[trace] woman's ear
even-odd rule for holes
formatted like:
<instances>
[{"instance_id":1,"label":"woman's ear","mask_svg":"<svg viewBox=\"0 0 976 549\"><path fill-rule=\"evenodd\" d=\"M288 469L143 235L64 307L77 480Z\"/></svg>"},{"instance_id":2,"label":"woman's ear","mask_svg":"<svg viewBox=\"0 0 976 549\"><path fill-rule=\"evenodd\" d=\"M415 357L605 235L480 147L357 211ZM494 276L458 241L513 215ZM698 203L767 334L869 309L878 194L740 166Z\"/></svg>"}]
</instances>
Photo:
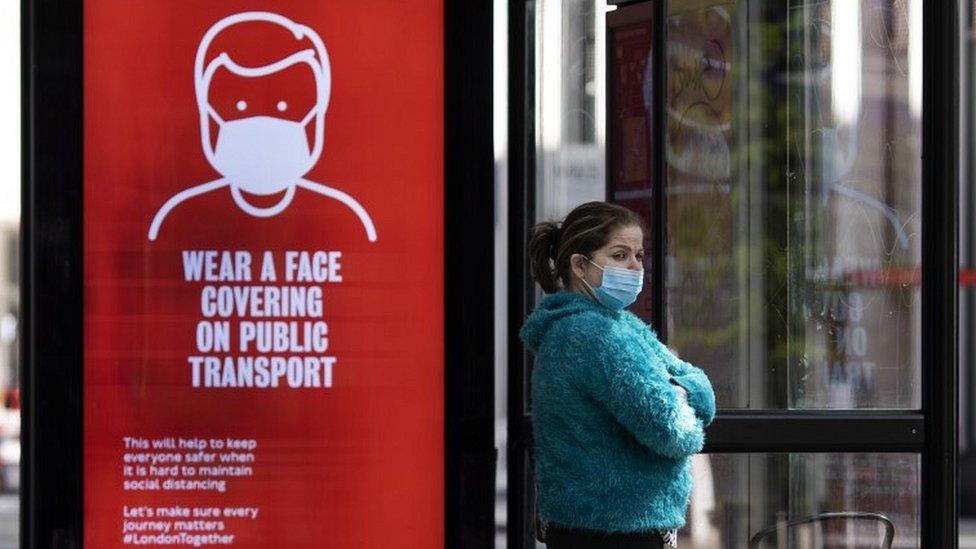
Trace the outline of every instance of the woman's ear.
<instances>
[{"instance_id":1,"label":"woman's ear","mask_svg":"<svg viewBox=\"0 0 976 549\"><path fill-rule=\"evenodd\" d=\"M584 277L585 273L584 265L585 261L583 254L572 254L570 258L570 267L574 277L578 279Z\"/></svg>"}]
</instances>

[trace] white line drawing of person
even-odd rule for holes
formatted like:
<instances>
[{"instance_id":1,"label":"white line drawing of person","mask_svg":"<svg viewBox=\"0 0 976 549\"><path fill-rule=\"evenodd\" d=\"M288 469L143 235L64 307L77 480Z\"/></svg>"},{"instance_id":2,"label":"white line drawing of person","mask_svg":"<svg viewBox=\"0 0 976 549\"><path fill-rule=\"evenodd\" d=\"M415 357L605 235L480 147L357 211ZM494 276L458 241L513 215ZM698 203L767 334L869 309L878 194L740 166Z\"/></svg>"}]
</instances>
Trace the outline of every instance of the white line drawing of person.
<instances>
[{"instance_id":1,"label":"white line drawing of person","mask_svg":"<svg viewBox=\"0 0 976 549\"><path fill-rule=\"evenodd\" d=\"M323 149L325 116L331 93L331 67L325 44L315 31L278 14L258 11L239 13L225 17L210 27L201 40L196 53L194 68L194 86L199 115L201 145L207 160L222 177L181 191L165 202L155 215L149 227L148 237L151 242L156 240L167 214L186 200L226 187L239 208L254 217L272 217L284 211L291 203L299 187L339 201L353 211L361 221L370 242L377 241L376 229L367 211L351 196L337 189L304 178L320 158ZM253 116L225 121L209 103L208 94L211 82L217 70L223 68L238 76L253 78L273 74L298 64L308 65L312 70L316 87L315 104L300 121L268 116ZM204 66L210 45L221 32L234 25L252 22L266 22L284 27L298 40L308 39L313 46L264 66L248 67L236 63L227 52L221 52ZM284 193L280 201L269 207L257 207L247 202L242 191L259 196ZM310 151L305 127L314 120L314 142ZM211 140L210 119L216 122L219 131L215 145Z\"/></svg>"}]
</instances>

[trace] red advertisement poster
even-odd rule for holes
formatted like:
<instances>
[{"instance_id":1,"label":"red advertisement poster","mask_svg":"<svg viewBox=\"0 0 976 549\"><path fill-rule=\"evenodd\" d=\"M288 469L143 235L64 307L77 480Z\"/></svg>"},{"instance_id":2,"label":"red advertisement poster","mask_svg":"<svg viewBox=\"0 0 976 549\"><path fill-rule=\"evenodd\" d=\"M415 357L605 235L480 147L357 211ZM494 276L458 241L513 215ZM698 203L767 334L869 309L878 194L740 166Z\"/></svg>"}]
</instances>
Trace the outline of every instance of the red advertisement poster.
<instances>
[{"instance_id":1,"label":"red advertisement poster","mask_svg":"<svg viewBox=\"0 0 976 549\"><path fill-rule=\"evenodd\" d=\"M84 382L85 548L202 546L317 548L435 548L443 545L443 7L429 0L378 2L91 0L85 3Z\"/></svg>"}]
</instances>

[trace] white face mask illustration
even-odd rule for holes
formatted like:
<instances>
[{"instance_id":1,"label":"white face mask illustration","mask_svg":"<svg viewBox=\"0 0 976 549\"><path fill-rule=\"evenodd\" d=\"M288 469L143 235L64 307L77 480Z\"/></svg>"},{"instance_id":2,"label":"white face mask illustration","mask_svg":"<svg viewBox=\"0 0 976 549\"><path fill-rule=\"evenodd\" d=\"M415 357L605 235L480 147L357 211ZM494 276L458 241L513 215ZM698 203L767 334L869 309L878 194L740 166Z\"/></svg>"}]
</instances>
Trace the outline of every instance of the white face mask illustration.
<instances>
[{"instance_id":1,"label":"white face mask illustration","mask_svg":"<svg viewBox=\"0 0 976 549\"><path fill-rule=\"evenodd\" d=\"M260 195L269 195L283 191L292 186L315 165L308 145L304 123L268 116L254 116L231 121L219 122L219 132L213 154L213 166L235 186L249 193Z\"/></svg>"},{"instance_id":2,"label":"white face mask illustration","mask_svg":"<svg viewBox=\"0 0 976 549\"><path fill-rule=\"evenodd\" d=\"M200 124L203 149L212 166L228 180L235 200L241 208L255 216L265 217L276 214L285 208L294 196L294 189L300 180L317 162L322 150L325 108L331 87L327 57L323 48L303 50L277 62L261 67L245 67L238 64L225 53L220 54L202 70L197 80L198 105L200 109ZM314 76L316 84L316 103L300 122L271 116L254 116L225 121L209 103L209 86L218 70L224 69L235 75L247 78L267 76L287 69L296 65L307 65ZM269 208L258 208L248 203L241 194L241 190L258 195L268 195L288 191L279 203ZM305 129L314 120L313 143L310 149ZM218 127L215 145L211 143L211 120L215 121Z\"/></svg>"}]
</instances>

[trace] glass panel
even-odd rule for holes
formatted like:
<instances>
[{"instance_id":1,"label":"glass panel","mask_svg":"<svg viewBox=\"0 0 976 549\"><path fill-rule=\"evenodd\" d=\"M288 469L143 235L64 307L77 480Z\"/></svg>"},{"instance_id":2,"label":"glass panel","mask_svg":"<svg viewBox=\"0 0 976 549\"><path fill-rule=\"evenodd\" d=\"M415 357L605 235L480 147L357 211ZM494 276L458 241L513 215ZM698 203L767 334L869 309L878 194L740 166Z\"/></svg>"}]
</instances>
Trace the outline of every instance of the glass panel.
<instances>
[{"instance_id":1,"label":"glass panel","mask_svg":"<svg viewBox=\"0 0 976 549\"><path fill-rule=\"evenodd\" d=\"M665 114L665 142L667 218L666 329L669 344L690 361L708 371L720 406L742 406L748 394L748 350L745 346L749 320L741 316L746 312L748 272L735 259L742 259L746 244L740 239L747 233L742 184L749 180L732 158L739 132L733 131L733 110L747 86L739 80L745 75L737 66L743 58L733 32L742 24L732 19L742 12L734 2L670 2L666 23L665 65L667 74Z\"/></svg>"},{"instance_id":2,"label":"glass panel","mask_svg":"<svg viewBox=\"0 0 976 549\"><path fill-rule=\"evenodd\" d=\"M894 527L893 547L919 547L921 458L915 454L837 454L704 454L693 457L694 489L685 527L679 534L679 546L686 548L743 548L763 530L776 526L781 527L757 540L761 548L789 547L793 549L873 548L882 546L885 530L879 517L848 517L825 518L805 524L788 525L789 521L829 513L869 513L887 518Z\"/></svg>"},{"instance_id":3,"label":"glass panel","mask_svg":"<svg viewBox=\"0 0 976 549\"><path fill-rule=\"evenodd\" d=\"M0 322L0 547L18 547L20 525L18 492L20 483L21 425L19 385L20 379L19 295L20 263L19 237L20 233L21 143L21 57L20 37L21 15L19 2L1 2L0 7L0 131L0 204Z\"/></svg>"},{"instance_id":4,"label":"glass panel","mask_svg":"<svg viewBox=\"0 0 976 549\"><path fill-rule=\"evenodd\" d=\"M605 22L606 2L602 0L542 0L537 3L536 16L535 102L537 106L536 139L536 214L537 220L560 219L580 203L605 199L605 135L606 131L605 38Z\"/></svg>"},{"instance_id":5,"label":"glass panel","mask_svg":"<svg viewBox=\"0 0 976 549\"><path fill-rule=\"evenodd\" d=\"M673 0L668 3L666 27L667 86L665 136L668 226L667 310L669 343L685 359L708 370L721 408L918 408L920 404L920 152L921 0L851 0L783 5L753 1Z\"/></svg>"},{"instance_id":6,"label":"glass panel","mask_svg":"<svg viewBox=\"0 0 976 549\"><path fill-rule=\"evenodd\" d=\"M608 44L606 13L610 9L604 0L542 0L537 4L536 37L536 185L535 220L560 220L580 203L609 200L633 209L651 226L653 166L652 65L653 21L649 18L614 29L612 44ZM650 322L652 308L651 291L642 293L630 310ZM612 168L607 178L607 131L612 139ZM608 46L613 59L614 72L608 83L606 63ZM650 276L653 253L648 253L644 271ZM651 252L652 237L647 233L644 248ZM612 106L613 111L608 117L607 104Z\"/></svg>"},{"instance_id":7,"label":"glass panel","mask_svg":"<svg viewBox=\"0 0 976 549\"><path fill-rule=\"evenodd\" d=\"M609 35L612 64L608 90L612 101L609 116L610 139L607 199L637 212L645 221L650 229L653 225L652 213L654 172L655 164L653 151L656 147L654 141L653 97L654 93L653 56L654 21L649 13L647 18L615 28ZM636 301L629 309L648 323L652 322L654 293L648 290L641 293ZM646 284L651 284L652 261L655 256L651 231L647 231L644 238Z\"/></svg>"}]
</instances>

